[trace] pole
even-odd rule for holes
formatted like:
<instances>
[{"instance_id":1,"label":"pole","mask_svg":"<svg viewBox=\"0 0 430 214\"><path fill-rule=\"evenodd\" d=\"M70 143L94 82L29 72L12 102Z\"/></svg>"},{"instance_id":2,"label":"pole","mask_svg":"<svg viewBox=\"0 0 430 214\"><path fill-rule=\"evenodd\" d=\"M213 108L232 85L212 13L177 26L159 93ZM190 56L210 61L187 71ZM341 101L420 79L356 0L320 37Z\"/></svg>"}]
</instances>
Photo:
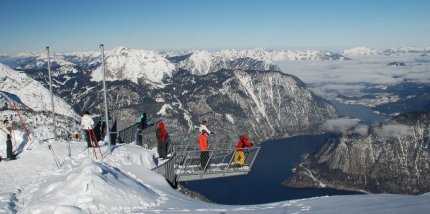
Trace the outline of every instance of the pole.
<instances>
[{"instance_id":1,"label":"pole","mask_svg":"<svg viewBox=\"0 0 430 214\"><path fill-rule=\"evenodd\" d=\"M50 64L50 57L49 46L46 47L47 53L48 70L49 76L49 80L50 90L51 98L52 116L53 120L54 134L54 138L57 139L56 122L54 107L54 101L53 97L52 82Z\"/></svg>"},{"instance_id":2,"label":"pole","mask_svg":"<svg viewBox=\"0 0 430 214\"><path fill-rule=\"evenodd\" d=\"M107 138L106 138L109 144L109 148L111 155L112 153L111 141L110 136L109 121L108 114L107 95L106 91L105 68L104 49L104 45L102 44L100 44L101 53L102 61L103 80L103 89L104 103L105 115L107 134Z\"/></svg>"}]
</instances>

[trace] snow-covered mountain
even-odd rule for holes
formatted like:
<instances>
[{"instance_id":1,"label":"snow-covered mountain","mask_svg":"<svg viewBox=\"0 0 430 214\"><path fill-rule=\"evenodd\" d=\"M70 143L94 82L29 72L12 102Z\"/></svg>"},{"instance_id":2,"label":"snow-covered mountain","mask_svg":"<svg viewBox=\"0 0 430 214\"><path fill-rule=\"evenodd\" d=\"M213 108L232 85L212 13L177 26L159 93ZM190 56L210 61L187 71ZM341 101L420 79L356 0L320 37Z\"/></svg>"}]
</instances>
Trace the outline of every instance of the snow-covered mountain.
<instances>
[{"instance_id":1,"label":"snow-covered mountain","mask_svg":"<svg viewBox=\"0 0 430 214\"><path fill-rule=\"evenodd\" d=\"M320 126L326 119L337 117L336 110L329 103L310 92L300 80L293 76L276 71L253 71L231 70L221 70L204 76L197 76L185 71L176 73L168 87L163 91L156 92L155 96L163 98L163 104L169 104L172 108L169 115L174 115L179 113L189 128L196 126L202 117L207 118L210 122L211 126L221 131L229 129L238 132L249 131L255 138L262 139L318 132ZM207 111L211 113L204 116Z\"/></svg>"},{"instance_id":2,"label":"snow-covered mountain","mask_svg":"<svg viewBox=\"0 0 430 214\"><path fill-rule=\"evenodd\" d=\"M354 47L356 48L348 49L343 50L343 55L349 56L353 56L370 55L378 55L382 54L382 52L375 49L373 49L365 47Z\"/></svg>"},{"instance_id":3,"label":"snow-covered mountain","mask_svg":"<svg viewBox=\"0 0 430 214\"><path fill-rule=\"evenodd\" d=\"M195 75L185 70L179 70L169 79L164 80L165 87L152 87L151 83L142 82L138 84L127 80L107 82L108 95L114 115L119 121L119 129L134 123L141 111L145 111L153 118L162 117L171 129L185 132L192 131L194 126L198 125L202 117L209 119L212 127L220 129L228 124L230 130L238 132L246 130L252 131L255 138L260 139L318 132L319 126L326 120L337 116L335 109L324 100L311 93L300 80L292 76L284 74L278 71L258 71L222 70L201 76ZM81 76L66 80L64 86L57 88L57 93L73 105L75 109L81 112L88 110L92 112L98 112L103 99L101 91L103 85L92 82L87 78Z\"/></svg>"},{"instance_id":4,"label":"snow-covered mountain","mask_svg":"<svg viewBox=\"0 0 430 214\"><path fill-rule=\"evenodd\" d=\"M50 91L41 84L40 82L36 81L29 77L24 73L16 71L0 63L0 79L1 77L0 91L15 95L17 97L19 97L21 103L35 111L51 111L51 102ZM59 114L71 117L76 117L78 116L72 108L63 100L57 96L54 96L54 102L56 106L55 111L58 115Z\"/></svg>"},{"instance_id":5,"label":"snow-covered mountain","mask_svg":"<svg viewBox=\"0 0 430 214\"><path fill-rule=\"evenodd\" d=\"M195 50L185 54L173 55L167 56L171 61L175 63L178 68L188 70L197 75L203 75L223 69L259 70L280 70L274 63L277 61L288 60L343 60L348 59L340 55L332 52L324 51L314 51L310 50L304 51L280 51L260 49L246 50L227 49L212 53L207 51L203 51Z\"/></svg>"},{"instance_id":6,"label":"snow-covered mountain","mask_svg":"<svg viewBox=\"0 0 430 214\"><path fill-rule=\"evenodd\" d=\"M323 187L340 189L359 190L375 193L421 194L430 191L430 171L429 167L430 157L430 139L428 127L430 123L430 112L424 113L409 113L401 115L389 121L374 126L367 130L368 128L342 127L350 132L330 137L318 150L304 158L303 162L294 169L294 175L286 180L287 186L306 187Z\"/></svg>"},{"instance_id":7,"label":"snow-covered mountain","mask_svg":"<svg viewBox=\"0 0 430 214\"><path fill-rule=\"evenodd\" d=\"M106 71L106 79L111 81L114 80L129 80L135 83L139 83L139 81L144 81L157 84L162 84L163 78L171 77L175 67L172 63L155 51L139 50L129 49L120 47L112 50L106 51L105 55ZM103 75L102 68L98 67L92 74L92 81L102 81Z\"/></svg>"},{"instance_id":8,"label":"snow-covered mountain","mask_svg":"<svg viewBox=\"0 0 430 214\"><path fill-rule=\"evenodd\" d=\"M225 77L219 74L238 70L273 71L279 70L271 61L284 59L299 60L339 60L343 57L328 52L308 51L299 52L291 51L268 51L263 49L245 50L236 50L232 49L215 52L201 51L194 51L173 56L166 53L151 51L129 49L120 47L106 52L106 71L108 83L108 95L116 109L123 108L130 108L129 116L122 115L131 119L133 114L139 114L139 108L143 108L154 114L160 111L159 100L172 101L168 104L175 107L176 100L185 97L189 100L196 100L187 92L198 89L192 87L201 87L198 82L203 80L205 75L216 74L211 77L214 82L225 81ZM99 54L92 52L86 53L58 54L50 61L55 62L60 66L53 67L54 91L65 100L73 106L75 110L82 112L88 110L97 111L103 99L101 92L102 88L98 81L102 80ZM263 129L259 135L263 138L282 135L280 130L287 130L285 135L296 134L301 129L280 127L283 122L273 118L275 112L279 117L287 112L270 108L274 104L266 103L260 98L262 91L257 91L245 98L253 101L239 107L247 108L250 113L253 105L259 105L259 117L251 123L259 123L263 120L273 120L278 122ZM43 54L32 59L38 59L32 62L27 53L24 60L13 63L9 59L8 64L16 65L33 78L41 82L47 87L47 75L43 69ZM197 124L199 119L197 115L208 109L201 108L190 118L182 116L177 125L187 129ZM279 81L279 75L263 78L265 86L269 91L271 83ZM299 81L292 81L283 83L289 85L278 88L290 87L304 89L304 84ZM210 90L212 96L225 96L217 91L223 88L216 84ZM279 97L290 96L283 92L291 93L295 90L289 92L276 89ZM262 80L252 78L253 83L249 82L250 86L258 85ZM236 93L248 93L252 90L262 90L255 88L249 88ZM176 111L186 115L189 109L184 108ZM301 120L296 117L288 126L301 125L293 123ZM334 116L333 110L326 116L330 118ZM229 102L236 102L237 98L230 98ZM217 70L228 69L216 75ZM257 117L253 112L248 118ZM220 109L219 113L224 114L225 109ZM278 106L282 103L290 104L284 101L279 101ZM290 99L301 100L300 96ZM322 123L319 119L314 123ZM8 61L4 57L2 61ZM64 67L66 72L61 71ZM307 126L311 124L301 124Z\"/></svg>"},{"instance_id":9,"label":"snow-covered mountain","mask_svg":"<svg viewBox=\"0 0 430 214\"><path fill-rule=\"evenodd\" d=\"M341 60L348 59L339 54L327 51L308 50L304 51L252 49L253 50L242 50L228 49L215 52L211 52L204 50L195 50L188 52L183 51L177 52L164 52L149 50L139 50L120 47L105 52L106 66L106 74L107 80L128 80L137 83L141 80L153 83L157 87L162 85L162 79L170 77L175 70L180 69L190 70L194 75L203 75L223 69L260 70L279 70L274 62L281 60ZM76 52L72 53L51 53L51 62L54 75L81 72L91 72L93 81L102 81L102 74L100 52ZM13 69L31 72L47 71L47 58L46 53L36 53L32 52L6 56L8 55L0 56L0 62L8 65Z\"/></svg>"},{"instance_id":10,"label":"snow-covered mountain","mask_svg":"<svg viewBox=\"0 0 430 214\"><path fill-rule=\"evenodd\" d=\"M81 66L87 64L87 66L90 66L97 62L100 58L100 53L94 52L79 52L75 53L50 53L51 70L53 71L53 75L71 73L75 73L79 71ZM4 56L0 56L0 63L6 64L13 69L17 70L38 72L42 72L47 71L47 56L46 52L31 52L27 53L21 53L14 55Z\"/></svg>"},{"instance_id":11,"label":"snow-covered mountain","mask_svg":"<svg viewBox=\"0 0 430 214\"><path fill-rule=\"evenodd\" d=\"M362 56L383 55L388 55L406 53L430 53L430 47L419 48L415 47L407 47L393 48L381 50L374 49L362 46L358 47L355 47L350 49L346 49L342 51L342 54L346 56Z\"/></svg>"},{"instance_id":12,"label":"snow-covered mountain","mask_svg":"<svg viewBox=\"0 0 430 214\"><path fill-rule=\"evenodd\" d=\"M37 138L41 139L53 137L53 131L51 109L51 101L50 92L39 82L30 78L24 73L16 71L0 63L0 77L1 81L0 88L0 118L4 119L7 118L12 121L13 127L21 127L22 123L25 123L27 128L32 136L31 138ZM71 106L62 99L54 95L55 110L56 114L57 135L67 139L77 128L80 116L73 110ZM19 115L16 110L14 105L19 109Z\"/></svg>"},{"instance_id":13,"label":"snow-covered mountain","mask_svg":"<svg viewBox=\"0 0 430 214\"><path fill-rule=\"evenodd\" d=\"M392 48L384 50L383 53L387 55L391 54L402 53L430 53L430 47L418 48L420 47L401 47L399 48Z\"/></svg>"},{"instance_id":14,"label":"snow-covered mountain","mask_svg":"<svg viewBox=\"0 0 430 214\"><path fill-rule=\"evenodd\" d=\"M201 51L194 51L181 55L171 56L161 52L121 48L106 51L106 70L108 85L108 97L112 106L120 116L119 128L130 125L143 109L152 115L162 112L164 117L169 119L172 125L179 130L189 131L198 124L202 114L212 111L213 125L228 123L236 130L252 130L257 138L261 139L317 132L319 126L324 120L337 116L335 109L325 101L312 94L301 81L294 77L281 74L272 62L276 60L342 60L342 56L330 52L307 51L300 52L290 51L268 51L263 49L245 50L240 51L232 49L215 52ZM85 111L98 112L103 99L101 91L102 87L101 63L97 53L89 53L54 55L52 62L58 62L53 69L54 92L72 105L75 110L81 113ZM45 59L41 55L27 61L15 61L27 74L48 87L47 73L43 69Z\"/></svg>"}]
</instances>

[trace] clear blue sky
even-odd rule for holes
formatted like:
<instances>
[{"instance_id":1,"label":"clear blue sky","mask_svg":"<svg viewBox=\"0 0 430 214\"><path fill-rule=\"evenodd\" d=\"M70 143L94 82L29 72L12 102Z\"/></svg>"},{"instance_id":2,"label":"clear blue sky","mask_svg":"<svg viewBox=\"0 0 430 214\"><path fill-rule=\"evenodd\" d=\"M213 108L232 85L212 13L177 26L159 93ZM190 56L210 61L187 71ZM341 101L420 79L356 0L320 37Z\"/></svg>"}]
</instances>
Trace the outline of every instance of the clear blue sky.
<instances>
[{"instance_id":1,"label":"clear blue sky","mask_svg":"<svg viewBox=\"0 0 430 214\"><path fill-rule=\"evenodd\" d=\"M0 0L0 53L12 53L24 51L43 51L46 45L59 52L98 50L98 43L104 43L107 49L122 46L139 49L173 50L186 49L214 49L233 48L244 49L261 47L272 49L334 49L364 46L380 49L405 46L430 47L430 0L246 0L90 0Z\"/></svg>"}]
</instances>

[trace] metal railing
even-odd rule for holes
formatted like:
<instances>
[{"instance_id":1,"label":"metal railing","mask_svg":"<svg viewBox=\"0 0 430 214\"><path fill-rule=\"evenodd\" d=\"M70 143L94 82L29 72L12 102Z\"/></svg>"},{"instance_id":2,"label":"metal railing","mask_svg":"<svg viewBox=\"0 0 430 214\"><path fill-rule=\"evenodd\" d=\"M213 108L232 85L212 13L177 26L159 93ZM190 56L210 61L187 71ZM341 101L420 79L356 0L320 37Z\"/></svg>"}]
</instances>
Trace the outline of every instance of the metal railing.
<instances>
[{"instance_id":1,"label":"metal railing","mask_svg":"<svg viewBox=\"0 0 430 214\"><path fill-rule=\"evenodd\" d=\"M234 166L234 155L237 149L225 149L209 150L209 157L206 165L202 168L202 164L199 150L175 151L176 157L182 157L182 159L176 158L176 169L177 181L182 181L202 179L218 177L222 177L232 175L247 174L251 169L253 165L261 147L255 146L257 147L244 148L243 151L245 155L245 160L243 166Z\"/></svg>"},{"instance_id":2,"label":"metal railing","mask_svg":"<svg viewBox=\"0 0 430 214\"><path fill-rule=\"evenodd\" d=\"M233 138L231 133L223 132L218 132L218 134L208 136L209 143L208 160L206 165L202 167L199 148L198 147L198 132L190 133L175 132L169 133L168 144L168 152L171 156L169 160L158 166L152 170L162 175L172 184L176 185L177 182L212 178L247 174L251 169L260 149L260 146L248 147L243 149L245 157L244 164L239 167L234 165L234 155L236 151L235 145L237 140ZM118 132L118 143L133 143L138 135L142 137L142 148L151 149L157 146L157 142L155 134L156 126L150 126L137 134L137 123Z\"/></svg>"},{"instance_id":3,"label":"metal railing","mask_svg":"<svg viewBox=\"0 0 430 214\"><path fill-rule=\"evenodd\" d=\"M124 143L128 144L133 142L134 140L135 142L135 138L137 130L137 123L135 124L130 126L118 132L118 142L120 143Z\"/></svg>"},{"instance_id":4,"label":"metal railing","mask_svg":"<svg viewBox=\"0 0 430 214\"><path fill-rule=\"evenodd\" d=\"M177 177L175 173L175 153L173 153L169 160L158 166L152 169L152 171L164 176L169 182L175 186L176 184L176 177Z\"/></svg>"},{"instance_id":5,"label":"metal railing","mask_svg":"<svg viewBox=\"0 0 430 214\"><path fill-rule=\"evenodd\" d=\"M128 144L134 142L138 136L141 137L142 146L147 149L151 149L157 145L156 135L155 137L156 126L154 125L150 126L145 129L140 131L140 133L138 133L138 124L136 123L118 132L118 139L117 139L119 143L124 143Z\"/></svg>"}]
</instances>

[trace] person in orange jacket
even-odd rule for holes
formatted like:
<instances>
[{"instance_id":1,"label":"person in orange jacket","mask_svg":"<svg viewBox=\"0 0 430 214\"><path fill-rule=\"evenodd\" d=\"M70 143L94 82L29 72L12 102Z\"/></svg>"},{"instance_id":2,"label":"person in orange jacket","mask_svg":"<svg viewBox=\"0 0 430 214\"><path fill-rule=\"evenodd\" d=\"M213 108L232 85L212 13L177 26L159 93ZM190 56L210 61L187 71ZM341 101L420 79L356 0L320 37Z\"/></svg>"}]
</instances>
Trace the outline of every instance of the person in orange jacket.
<instances>
[{"instance_id":1,"label":"person in orange jacket","mask_svg":"<svg viewBox=\"0 0 430 214\"><path fill-rule=\"evenodd\" d=\"M198 139L200 154L200 160L202 169L204 169L207 164L209 158L208 143L208 132L207 134L206 130L202 130L201 134L199 135Z\"/></svg>"},{"instance_id":2,"label":"person in orange jacket","mask_svg":"<svg viewBox=\"0 0 430 214\"><path fill-rule=\"evenodd\" d=\"M240 167L244 165L245 159L245 155L243 149L243 148L247 147L251 147L254 145L250 142L249 142L247 137L246 134L243 134L240 138L240 139L236 145L237 149L235 153L234 160L234 166L238 166Z\"/></svg>"},{"instance_id":3,"label":"person in orange jacket","mask_svg":"<svg viewBox=\"0 0 430 214\"><path fill-rule=\"evenodd\" d=\"M158 144L157 151L158 149L159 158L165 159L166 157L167 159L168 141L167 143L168 135L168 134L165 128L165 126L163 122L160 122L158 127L156 130L156 136Z\"/></svg>"}]
</instances>

